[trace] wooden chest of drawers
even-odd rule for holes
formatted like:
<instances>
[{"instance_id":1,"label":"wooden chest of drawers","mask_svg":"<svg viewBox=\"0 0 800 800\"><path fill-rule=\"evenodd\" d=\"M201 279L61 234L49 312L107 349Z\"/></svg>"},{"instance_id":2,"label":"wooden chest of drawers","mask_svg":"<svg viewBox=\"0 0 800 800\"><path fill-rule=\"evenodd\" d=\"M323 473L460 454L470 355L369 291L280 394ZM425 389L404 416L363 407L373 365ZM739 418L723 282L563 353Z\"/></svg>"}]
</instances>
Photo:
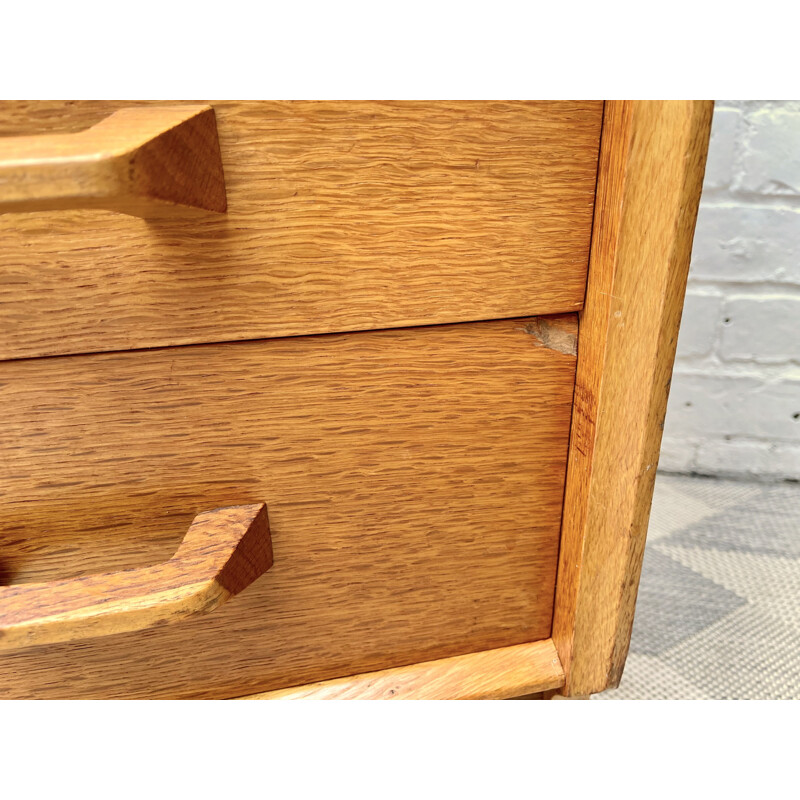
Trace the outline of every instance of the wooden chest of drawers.
<instances>
[{"instance_id":1,"label":"wooden chest of drawers","mask_svg":"<svg viewBox=\"0 0 800 800\"><path fill-rule=\"evenodd\" d=\"M7 697L237 697L242 696L507 697L548 690L583 695L616 683L624 663L710 121L708 103L198 103L4 102L0 109L0 353L0 695ZM251 523L237 548L227 543L232 511L200 518L205 511L265 505L262 524Z\"/></svg>"}]
</instances>

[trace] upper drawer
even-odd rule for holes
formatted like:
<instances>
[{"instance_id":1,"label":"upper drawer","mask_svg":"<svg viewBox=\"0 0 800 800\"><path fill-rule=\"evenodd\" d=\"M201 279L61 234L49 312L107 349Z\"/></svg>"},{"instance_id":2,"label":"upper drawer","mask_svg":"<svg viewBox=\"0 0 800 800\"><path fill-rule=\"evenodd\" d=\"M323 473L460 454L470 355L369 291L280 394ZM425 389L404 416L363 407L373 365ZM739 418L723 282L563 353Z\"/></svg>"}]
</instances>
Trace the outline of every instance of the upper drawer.
<instances>
[{"instance_id":1,"label":"upper drawer","mask_svg":"<svg viewBox=\"0 0 800 800\"><path fill-rule=\"evenodd\" d=\"M227 214L188 212L166 219L148 220L94 209L0 215L0 359L466 321L575 311L583 304L603 103L599 102L214 102L228 196ZM0 136L75 132L94 125L118 109L143 104L115 101L9 101L0 103Z\"/></svg>"}]
</instances>

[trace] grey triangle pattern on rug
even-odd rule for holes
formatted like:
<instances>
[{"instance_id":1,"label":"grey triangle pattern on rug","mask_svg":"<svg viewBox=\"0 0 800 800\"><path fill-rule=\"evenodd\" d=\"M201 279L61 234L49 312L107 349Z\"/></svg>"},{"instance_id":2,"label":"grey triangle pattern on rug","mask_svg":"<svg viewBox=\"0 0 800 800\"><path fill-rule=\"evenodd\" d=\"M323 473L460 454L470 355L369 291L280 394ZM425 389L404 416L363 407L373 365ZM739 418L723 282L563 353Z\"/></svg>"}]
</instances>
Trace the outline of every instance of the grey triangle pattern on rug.
<instances>
[{"instance_id":1,"label":"grey triangle pattern on rug","mask_svg":"<svg viewBox=\"0 0 800 800\"><path fill-rule=\"evenodd\" d=\"M800 485L792 483L771 485L658 474L629 655L620 686L592 699L800 699Z\"/></svg>"},{"instance_id":2,"label":"grey triangle pattern on rug","mask_svg":"<svg viewBox=\"0 0 800 800\"><path fill-rule=\"evenodd\" d=\"M733 505L693 526L669 537L672 544L688 547L704 547L712 549L771 554L780 557L800 557L800 519L798 489L795 485L764 487L757 496Z\"/></svg>"}]
</instances>

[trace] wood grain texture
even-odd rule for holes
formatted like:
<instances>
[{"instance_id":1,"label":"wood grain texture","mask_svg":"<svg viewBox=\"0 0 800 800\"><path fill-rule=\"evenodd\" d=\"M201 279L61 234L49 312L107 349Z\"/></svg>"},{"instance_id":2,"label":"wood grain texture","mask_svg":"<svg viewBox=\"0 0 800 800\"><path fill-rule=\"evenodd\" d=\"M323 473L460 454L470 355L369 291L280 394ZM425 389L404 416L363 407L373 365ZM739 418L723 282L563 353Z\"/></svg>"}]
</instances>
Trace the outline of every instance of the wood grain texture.
<instances>
[{"instance_id":1,"label":"wood grain texture","mask_svg":"<svg viewBox=\"0 0 800 800\"><path fill-rule=\"evenodd\" d=\"M530 331L532 319L4 362L0 367L0 575L8 583L38 582L149 565L168 558L198 510L267 501L276 562L268 574L235 599L206 617L163 628L25 650L0 657L0 695L7 697L228 697L539 640L549 637L576 357L542 345ZM550 325L575 330L574 315Z\"/></svg>"},{"instance_id":2,"label":"wood grain texture","mask_svg":"<svg viewBox=\"0 0 800 800\"><path fill-rule=\"evenodd\" d=\"M146 221L104 211L65 211L0 217L0 359L480 320L577 311L583 303L595 189L602 102L236 102L214 102L227 189L228 214ZM111 102L0 102L0 135L67 133L91 126L119 108L148 104Z\"/></svg>"},{"instance_id":3,"label":"wood grain texture","mask_svg":"<svg viewBox=\"0 0 800 800\"><path fill-rule=\"evenodd\" d=\"M128 108L117 111L95 125L77 133L10 137L0 137L0 213L100 208L146 217L171 213L186 206L219 212L226 210L225 186L214 112L209 106Z\"/></svg>"},{"instance_id":4,"label":"wood grain texture","mask_svg":"<svg viewBox=\"0 0 800 800\"><path fill-rule=\"evenodd\" d=\"M180 621L188 617L211 611L248 586L273 565L267 513L265 503L208 511L196 517L174 556L167 562L149 567L38 584L0 587L0 651L113 635Z\"/></svg>"},{"instance_id":5,"label":"wood grain texture","mask_svg":"<svg viewBox=\"0 0 800 800\"><path fill-rule=\"evenodd\" d=\"M618 685L628 648L650 506L703 175L713 104L709 102L647 102L607 102L603 132L594 230L585 309L581 313L577 373L553 633L566 675L565 694L585 695Z\"/></svg>"},{"instance_id":6,"label":"wood grain texture","mask_svg":"<svg viewBox=\"0 0 800 800\"><path fill-rule=\"evenodd\" d=\"M277 700L309 699L314 700L377 700L392 699L439 700L512 699L524 694L558 688L564 683L564 674L555 647L550 639L443 659L255 695L240 699Z\"/></svg>"}]
</instances>

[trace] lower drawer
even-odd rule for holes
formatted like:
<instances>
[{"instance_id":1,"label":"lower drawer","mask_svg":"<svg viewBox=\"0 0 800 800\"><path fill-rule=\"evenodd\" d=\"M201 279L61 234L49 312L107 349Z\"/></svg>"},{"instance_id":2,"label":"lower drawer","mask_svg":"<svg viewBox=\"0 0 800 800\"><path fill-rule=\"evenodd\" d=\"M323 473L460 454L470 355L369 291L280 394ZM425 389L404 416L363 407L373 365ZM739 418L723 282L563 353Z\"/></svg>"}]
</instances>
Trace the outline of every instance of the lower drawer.
<instances>
[{"instance_id":1,"label":"lower drawer","mask_svg":"<svg viewBox=\"0 0 800 800\"><path fill-rule=\"evenodd\" d=\"M166 627L10 652L0 657L0 695L7 697L229 697L547 638L550 630L575 362L575 315L4 362L0 366L0 583L44 581L141 566L170 558L195 515L211 508L265 501L269 508L275 562L273 568L230 602L209 614Z\"/></svg>"}]
</instances>

